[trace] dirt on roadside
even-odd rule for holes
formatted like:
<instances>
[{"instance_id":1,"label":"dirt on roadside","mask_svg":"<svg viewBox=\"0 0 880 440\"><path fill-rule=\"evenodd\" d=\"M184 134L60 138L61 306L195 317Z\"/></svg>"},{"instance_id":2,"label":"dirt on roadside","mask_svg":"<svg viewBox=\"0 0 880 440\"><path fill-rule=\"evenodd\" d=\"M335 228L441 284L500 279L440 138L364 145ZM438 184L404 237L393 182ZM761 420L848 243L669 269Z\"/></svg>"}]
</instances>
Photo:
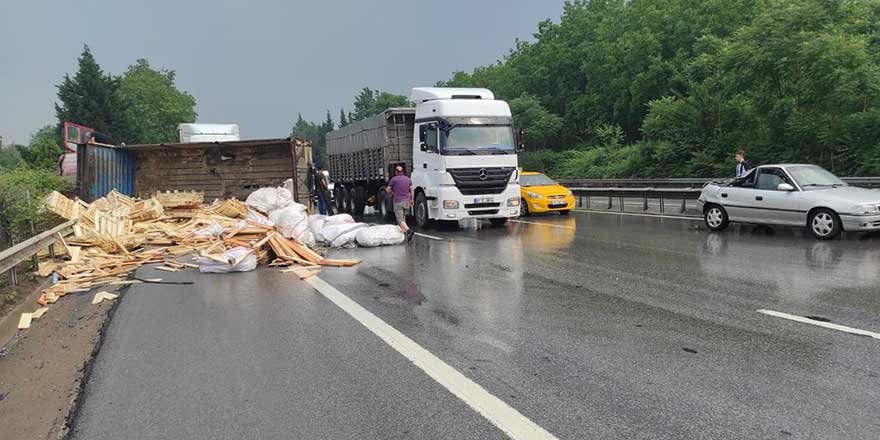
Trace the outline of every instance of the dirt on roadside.
<instances>
[{"instance_id":1,"label":"dirt on roadside","mask_svg":"<svg viewBox=\"0 0 880 440\"><path fill-rule=\"evenodd\" d=\"M32 312L37 306L36 301L39 291L35 290L0 322L0 392L0 440L37 439L60 439L66 434L69 419L76 405L76 400L113 309L122 296L113 301L106 301L92 306L91 301L97 290L88 293L68 294L50 307L47 313L25 330L14 331L21 312Z\"/></svg>"}]
</instances>

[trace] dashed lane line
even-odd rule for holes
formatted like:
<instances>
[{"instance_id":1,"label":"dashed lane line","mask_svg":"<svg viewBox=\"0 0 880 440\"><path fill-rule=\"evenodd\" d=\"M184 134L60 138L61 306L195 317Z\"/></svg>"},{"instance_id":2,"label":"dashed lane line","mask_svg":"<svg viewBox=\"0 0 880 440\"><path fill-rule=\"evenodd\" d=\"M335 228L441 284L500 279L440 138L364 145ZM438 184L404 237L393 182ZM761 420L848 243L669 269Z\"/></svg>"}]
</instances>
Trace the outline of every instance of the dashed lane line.
<instances>
[{"instance_id":1,"label":"dashed lane line","mask_svg":"<svg viewBox=\"0 0 880 440\"><path fill-rule=\"evenodd\" d=\"M414 235L417 236L434 240L442 241L445 240L441 237L434 236L417 232L415 232Z\"/></svg>"},{"instance_id":2,"label":"dashed lane line","mask_svg":"<svg viewBox=\"0 0 880 440\"><path fill-rule=\"evenodd\" d=\"M880 333L873 332L836 324L816 320L796 315L765 309L760 309L756 312L772 316L794 321L849 333L859 335L866 336L877 339L880 339Z\"/></svg>"},{"instance_id":3,"label":"dashed lane line","mask_svg":"<svg viewBox=\"0 0 880 440\"><path fill-rule=\"evenodd\" d=\"M461 373L397 330L315 275L307 280L310 285L394 349L405 357L429 376L514 440L559 440L555 436L544 429Z\"/></svg>"}]
</instances>

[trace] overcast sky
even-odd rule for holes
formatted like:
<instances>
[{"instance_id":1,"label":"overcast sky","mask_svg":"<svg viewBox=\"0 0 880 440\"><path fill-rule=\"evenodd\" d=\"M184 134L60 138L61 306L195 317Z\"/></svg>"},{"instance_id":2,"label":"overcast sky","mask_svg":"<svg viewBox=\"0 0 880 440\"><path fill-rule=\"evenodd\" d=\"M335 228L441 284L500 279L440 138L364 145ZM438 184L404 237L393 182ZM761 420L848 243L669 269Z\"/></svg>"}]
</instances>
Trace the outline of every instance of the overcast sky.
<instances>
[{"instance_id":1,"label":"overcast sky","mask_svg":"<svg viewBox=\"0 0 880 440\"><path fill-rule=\"evenodd\" d=\"M299 112L307 119L319 120L328 108L336 121L341 105L349 112L354 95L364 86L407 95L412 86L433 85L436 81L449 78L452 72L492 63L508 52L517 38L530 40L540 20L550 18L557 22L563 8L563 0L446 0L442 1L314 0L308 1L258 0L210 0L92 1L0 0L4 3L0 24L0 134L5 142L26 143L36 128L55 123L56 86L65 72L74 75L83 44L88 44L105 72L120 74L138 58L148 58L154 67L166 67L177 71L177 86L196 97L199 122L238 123L244 138L285 137Z\"/></svg>"}]
</instances>

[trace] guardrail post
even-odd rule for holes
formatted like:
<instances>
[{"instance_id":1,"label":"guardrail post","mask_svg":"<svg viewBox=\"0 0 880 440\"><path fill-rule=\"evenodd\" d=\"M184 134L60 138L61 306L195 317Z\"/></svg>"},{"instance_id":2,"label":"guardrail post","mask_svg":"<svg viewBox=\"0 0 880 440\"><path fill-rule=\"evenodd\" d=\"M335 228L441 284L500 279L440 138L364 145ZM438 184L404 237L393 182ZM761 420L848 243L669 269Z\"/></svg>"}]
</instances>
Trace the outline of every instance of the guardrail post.
<instances>
[{"instance_id":1,"label":"guardrail post","mask_svg":"<svg viewBox=\"0 0 880 440\"><path fill-rule=\"evenodd\" d=\"M578 199L578 208L582 208L583 206L583 196L579 196Z\"/></svg>"},{"instance_id":2,"label":"guardrail post","mask_svg":"<svg viewBox=\"0 0 880 440\"><path fill-rule=\"evenodd\" d=\"M612 196L608 196L608 204L607 208L608 210L612 209L613 205L613 198Z\"/></svg>"},{"instance_id":3,"label":"guardrail post","mask_svg":"<svg viewBox=\"0 0 880 440\"><path fill-rule=\"evenodd\" d=\"M591 209L591 196L587 195L587 208L588 210Z\"/></svg>"},{"instance_id":4,"label":"guardrail post","mask_svg":"<svg viewBox=\"0 0 880 440\"><path fill-rule=\"evenodd\" d=\"M620 196L622 197L619 197L619 208L620 212L624 212L625 205L624 204L624 197Z\"/></svg>"},{"instance_id":5,"label":"guardrail post","mask_svg":"<svg viewBox=\"0 0 880 440\"><path fill-rule=\"evenodd\" d=\"M9 274L12 287L17 285L17 279L16 268L14 267L9 270Z\"/></svg>"},{"instance_id":6,"label":"guardrail post","mask_svg":"<svg viewBox=\"0 0 880 440\"><path fill-rule=\"evenodd\" d=\"M663 214L665 210L665 205L663 197L660 197L660 213Z\"/></svg>"},{"instance_id":7,"label":"guardrail post","mask_svg":"<svg viewBox=\"0 0 880 440\"><path fill-rule=\"evenodd\" d=\"M681 208L680 213L684 214L686 211L686 199L682 199Z\"/></svg>"},{"instance_id":8,"label":"guardrail post","mask_svg":"<svg viewBox=\"0 0 880 440\"><path fill-rule=\"evenodd\" d=\"M647 211L649 207L648 202L648 198L646 195L643 200L643 211Z\"/></svg>"}]
</instances>

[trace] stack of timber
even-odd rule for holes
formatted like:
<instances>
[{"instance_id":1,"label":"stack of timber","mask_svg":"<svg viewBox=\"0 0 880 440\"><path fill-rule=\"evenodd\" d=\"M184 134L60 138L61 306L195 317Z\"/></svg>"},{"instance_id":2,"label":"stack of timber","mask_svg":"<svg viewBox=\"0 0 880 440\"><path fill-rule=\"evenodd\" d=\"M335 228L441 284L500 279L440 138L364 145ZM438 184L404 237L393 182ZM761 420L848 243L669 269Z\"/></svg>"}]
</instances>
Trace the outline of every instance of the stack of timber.
<instances>
[{"instance_id":1,"label":"stack of timber","mask_svg":"<svg viewBox=\"0 0 880 440\"><path fill-rule=\"evenodd\" d=\"M157 193L147 200L131 198L115 191L89 204L78 199L72 200L57 192L50 194L45 201L46 208L65 219L78 219L73 235L68 237L58 236L56 258L43 257L36 272L40 277L57 274L59 281L43 291L38 301L43 306L53 303L68 293L88 291L98 286L132 284L157 280L137 280L127 277L131 272L146 264L162 264L155 269L172 272L199 268L195 263L180 260L183 256L192 255L192 259L197 259L196 255L234 266L237 261L229 261L224 254L229 249L241 246L249 249L248 254L256 254L258 263L276 267L305 279L318 273L323 266L347 267L359 264L360 260L330 260L304 244L284 237L276 228L252 220L258 213L249 210L244 203L235 199L216 201L208 206L203 206L203 194L195 192L179 192Z\"/></svg>"}]
</instances>

